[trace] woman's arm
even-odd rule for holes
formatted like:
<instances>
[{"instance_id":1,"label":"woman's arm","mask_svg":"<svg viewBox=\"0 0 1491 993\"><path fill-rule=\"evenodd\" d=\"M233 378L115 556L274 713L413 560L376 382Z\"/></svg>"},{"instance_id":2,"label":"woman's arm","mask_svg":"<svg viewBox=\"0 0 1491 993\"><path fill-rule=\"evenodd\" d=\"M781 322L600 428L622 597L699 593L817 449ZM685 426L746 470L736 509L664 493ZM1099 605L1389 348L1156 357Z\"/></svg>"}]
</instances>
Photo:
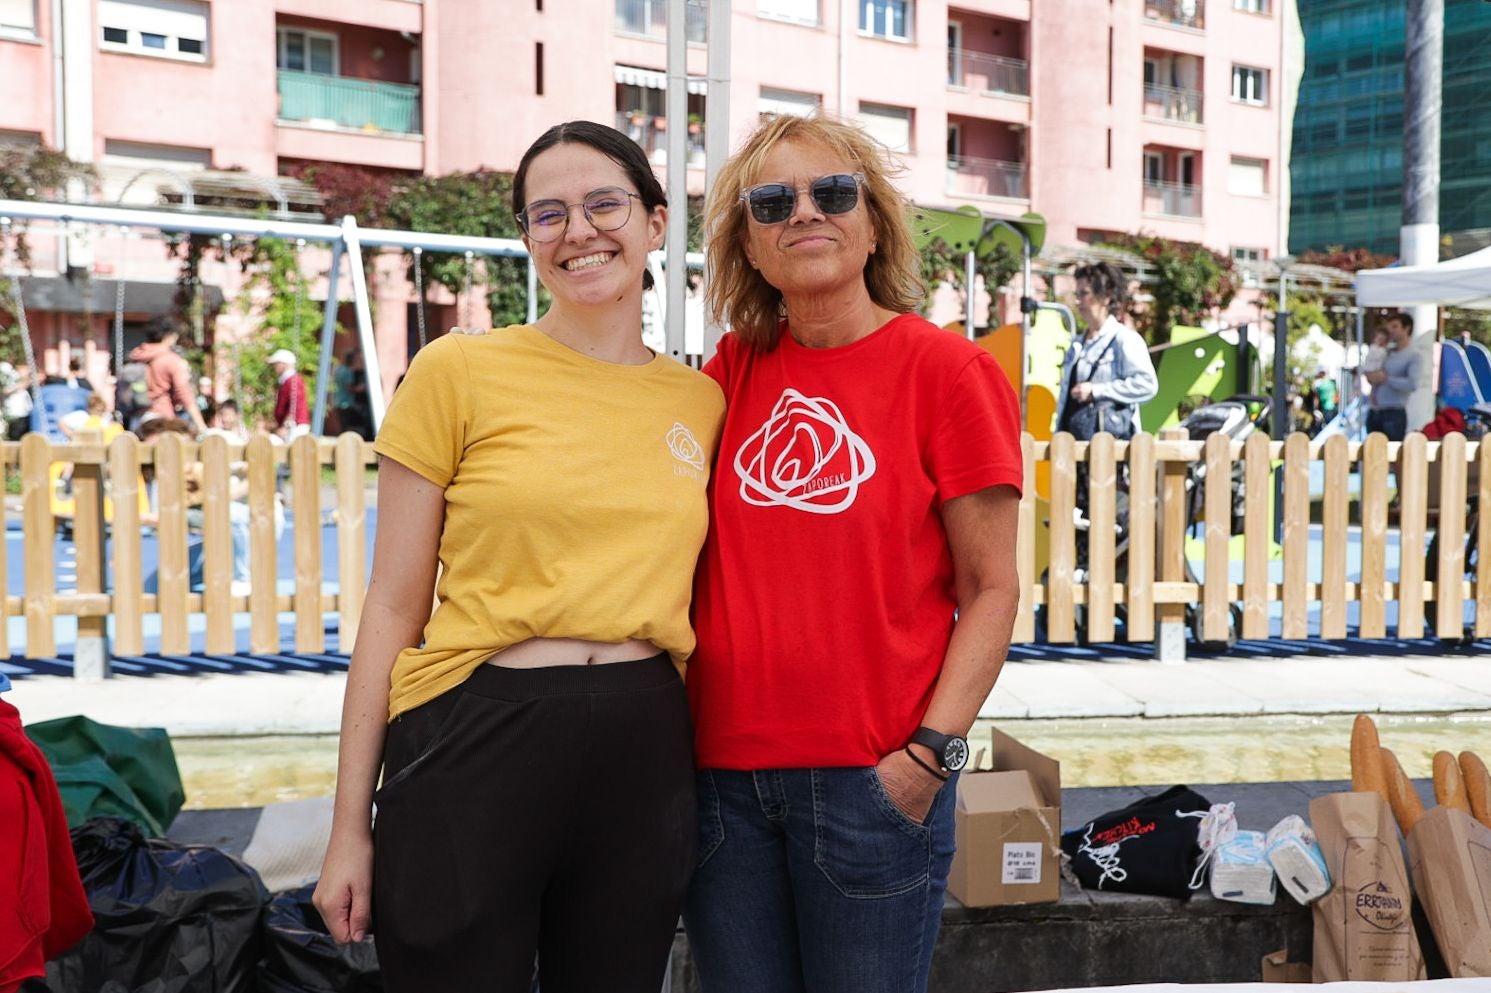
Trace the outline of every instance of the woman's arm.
<instances>
[{"instance_id":1,"label":"woman's arm","mask_svg":"<svg viewBox=\"0 0 1491 993\"><path fill-rule=\"evenodd\" d=\"M966 736L994 685L1007 655L1021 592L1014 553L1020 494L1011 486L993 486L945 502L942 512L953 560L959 611L941 673L921 724L942 733ZM903 750L897 750L881 760L878 770L889 796L904 813L920 823L925 817L942 783L917 765ZM934 769L939 758L924 746L911 746Z\"/></svg>"},{"instance_id":2,"label":"woman's arm","mask_svg":"<svg viewBox=\"0 0 1491 993\"><path fill-rule=\"evenodd\" d=\"M374 790L381 767L389 703L391 669L400 650L420 643L433 597L439 540L444 518L444 489L402 465L385 458L380 463L378 494L379 515L372 574L349 667L342 716L336 792L331 839L313 901L336 941L345 942L362 939L370 919L372 868L371 816Z\"/></svg>"}]
</instances>

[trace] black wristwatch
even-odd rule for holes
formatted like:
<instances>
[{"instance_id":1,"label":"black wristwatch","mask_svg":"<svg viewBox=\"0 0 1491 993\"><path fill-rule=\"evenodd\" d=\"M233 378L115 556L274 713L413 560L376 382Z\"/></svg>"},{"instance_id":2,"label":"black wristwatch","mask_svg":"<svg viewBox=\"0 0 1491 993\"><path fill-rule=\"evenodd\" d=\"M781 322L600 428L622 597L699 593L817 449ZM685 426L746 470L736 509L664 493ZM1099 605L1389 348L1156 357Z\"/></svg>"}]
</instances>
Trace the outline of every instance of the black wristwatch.
<instances>
[{"instance_id":1,"label":"black wristwatch","mask_svg":"<svg viewBox=\"0 0 1491 993\"><path fill-rule=\"evenodd\" d=\"M928 747L932 750L942 768L943 773L948 774L959 771L965 767L969 757L969 751L966 739L959 736L945 734L924 726L918 728L911 737L910 742Z\"/></svg>"}]
</instances>

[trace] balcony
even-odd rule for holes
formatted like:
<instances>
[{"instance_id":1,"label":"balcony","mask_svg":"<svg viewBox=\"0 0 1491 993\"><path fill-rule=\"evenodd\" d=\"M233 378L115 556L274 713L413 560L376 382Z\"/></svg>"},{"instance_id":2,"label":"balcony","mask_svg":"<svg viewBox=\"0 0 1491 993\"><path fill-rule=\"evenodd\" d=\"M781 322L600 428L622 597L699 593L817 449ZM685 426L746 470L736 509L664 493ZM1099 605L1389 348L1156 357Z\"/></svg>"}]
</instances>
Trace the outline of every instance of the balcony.
<instances>
[{"instance_id":1,"label":"balcony","mask_svg":"<svg viewBox=\"0 0 1491 993\"><path fill-rule=\"evenodd\" d=\"M620 112L616 116L615 128L625 134L640 146L654 165L665 165L667 157L667 142L666 117ZM688 166L702 169L705 163L703 125L690 122L687 140Z\"/></svg>"},{"instance_id":2,"label":"balcony","mask_svg":"<svg viewBox=\"0 0 1491 993\"><path fill-rule=\"evenodd\" d=\"M1188 218L1201 218L1201 188L1195 185L1151 180L1145 180L1143 212L1148 215Z\"/></svg>"},{"instance_id":3,"label":"balcony","mask_svg":"<svg viewBox=\"0 0 1491 993\"><path fill-rule=\"evenodd\" d=\"M961 156L948 158L945 192L951 196L971 197L1028 198L1026 179L1026 167L1024 163Z\"/></svg>"},{"instance_id":4,"label":"balcony","mask_svg":"<svg viewBox=\"0 0 1491 993\"><path fill-rule=\"evenodd\" d=\"M1163 24L1171 25L1198 30L1204 29L1204 0L1147 0L1145 7L1145 19Z\"/></svg>"},{"instance_id":5,"label":"balcony","mask_svg":"<svg viewBox=\"0 0 1491 993\"><path fill-rule=\"evenodd\" d=\"M420 87L413 85L382 82L279 69L277 74L280 105L278 119L283 122L298 122L314 127L357 130L365 132L416 135L420 133Z\"/></svg>"},{"instance_id":6,"label":"balcony","mask_svg":"<svg viewBox=\"0 0 1491 993\"><path fill-rule=\"evenodd\" d=\"M988 94L1025 97L1029 95L1028 61L955 48L949 48L947 52L947 85Z\"/></svg>"},{"instance_id":7,"label":"balcony","mask_svg":"<svg viewBox=\"0 0 1491 993\"><path fill-rule=\"evenodd\" d=\"M667 0L616 0L615 17L615 30L620 33L665 40L667 35ZM704 0L688 0L686 7L685 32L687 42L703 44L706 40L707 6Z\"/></svg>"},{"instance_id":8,"label":"balcony","mask_svg":"<svg viewBox=\"0 0 1491 993\"><path fill-rule=\"evenodd\" d=\"M1176 87L1145 84L1144 92L1144 113L1146 117L1181 123L1200 125L1202 121L1203 95L1201 91Z\"/></svg>"}]
</instances>

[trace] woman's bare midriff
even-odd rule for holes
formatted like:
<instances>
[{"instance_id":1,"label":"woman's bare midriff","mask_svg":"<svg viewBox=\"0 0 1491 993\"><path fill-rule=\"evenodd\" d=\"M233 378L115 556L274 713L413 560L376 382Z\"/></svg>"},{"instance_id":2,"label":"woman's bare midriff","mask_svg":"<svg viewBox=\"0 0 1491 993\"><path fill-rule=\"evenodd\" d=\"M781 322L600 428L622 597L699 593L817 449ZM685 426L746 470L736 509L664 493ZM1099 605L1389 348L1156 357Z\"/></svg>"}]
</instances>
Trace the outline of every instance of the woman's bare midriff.
<instances>
[{"instance_id":1,"label":"woman's bare midriff","mask_svg":"<svg viewBox=\"0 0 1491 993\"><path fill-rule=\"evenodd\" d=\"M657 655L661 650L650 642L635 639L620 643L606 643L575 639L553 638L534 638L512 645L488 659L485 664L511 668L533 668L569 665L595 665L646 659Z\"/></svg>"}]
</instances>

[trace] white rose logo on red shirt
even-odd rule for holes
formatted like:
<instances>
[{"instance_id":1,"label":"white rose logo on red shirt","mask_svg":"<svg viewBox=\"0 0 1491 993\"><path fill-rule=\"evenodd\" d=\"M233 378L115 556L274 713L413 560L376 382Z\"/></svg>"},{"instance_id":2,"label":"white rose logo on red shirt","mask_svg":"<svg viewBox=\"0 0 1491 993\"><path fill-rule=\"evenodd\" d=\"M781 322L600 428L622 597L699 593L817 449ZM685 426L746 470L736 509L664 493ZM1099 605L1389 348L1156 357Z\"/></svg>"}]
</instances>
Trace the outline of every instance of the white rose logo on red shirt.
<instances>
[{"instance_id":1,"label":"white rose logo on red shirt","mask_svg":"<svg viewBox=\"0 0 1491 993\"><path fill-rule=\"evenodd\" d=\"M817 514L837 514L853 505L861 486L874 475L877 463L867 443L850 429L837 405L822 397L807 397L795 390L787 388L777 402L768 420L736 452L734 468L741 481L740 494L743 501L758 506L782 506Z\"/></svg>"},{"instance_id":2,"label":"white rose logo on red shirt","mask_svg":"<svg viewBox=\"0 0 1491 993\"><path fill-rule=\"evenodd\" d=\"M681 462L695 469L702 471L705 466L705 451L687 427L676 421L666 436L666 442L672 455Z\"/></svg>"}]
</instances>

